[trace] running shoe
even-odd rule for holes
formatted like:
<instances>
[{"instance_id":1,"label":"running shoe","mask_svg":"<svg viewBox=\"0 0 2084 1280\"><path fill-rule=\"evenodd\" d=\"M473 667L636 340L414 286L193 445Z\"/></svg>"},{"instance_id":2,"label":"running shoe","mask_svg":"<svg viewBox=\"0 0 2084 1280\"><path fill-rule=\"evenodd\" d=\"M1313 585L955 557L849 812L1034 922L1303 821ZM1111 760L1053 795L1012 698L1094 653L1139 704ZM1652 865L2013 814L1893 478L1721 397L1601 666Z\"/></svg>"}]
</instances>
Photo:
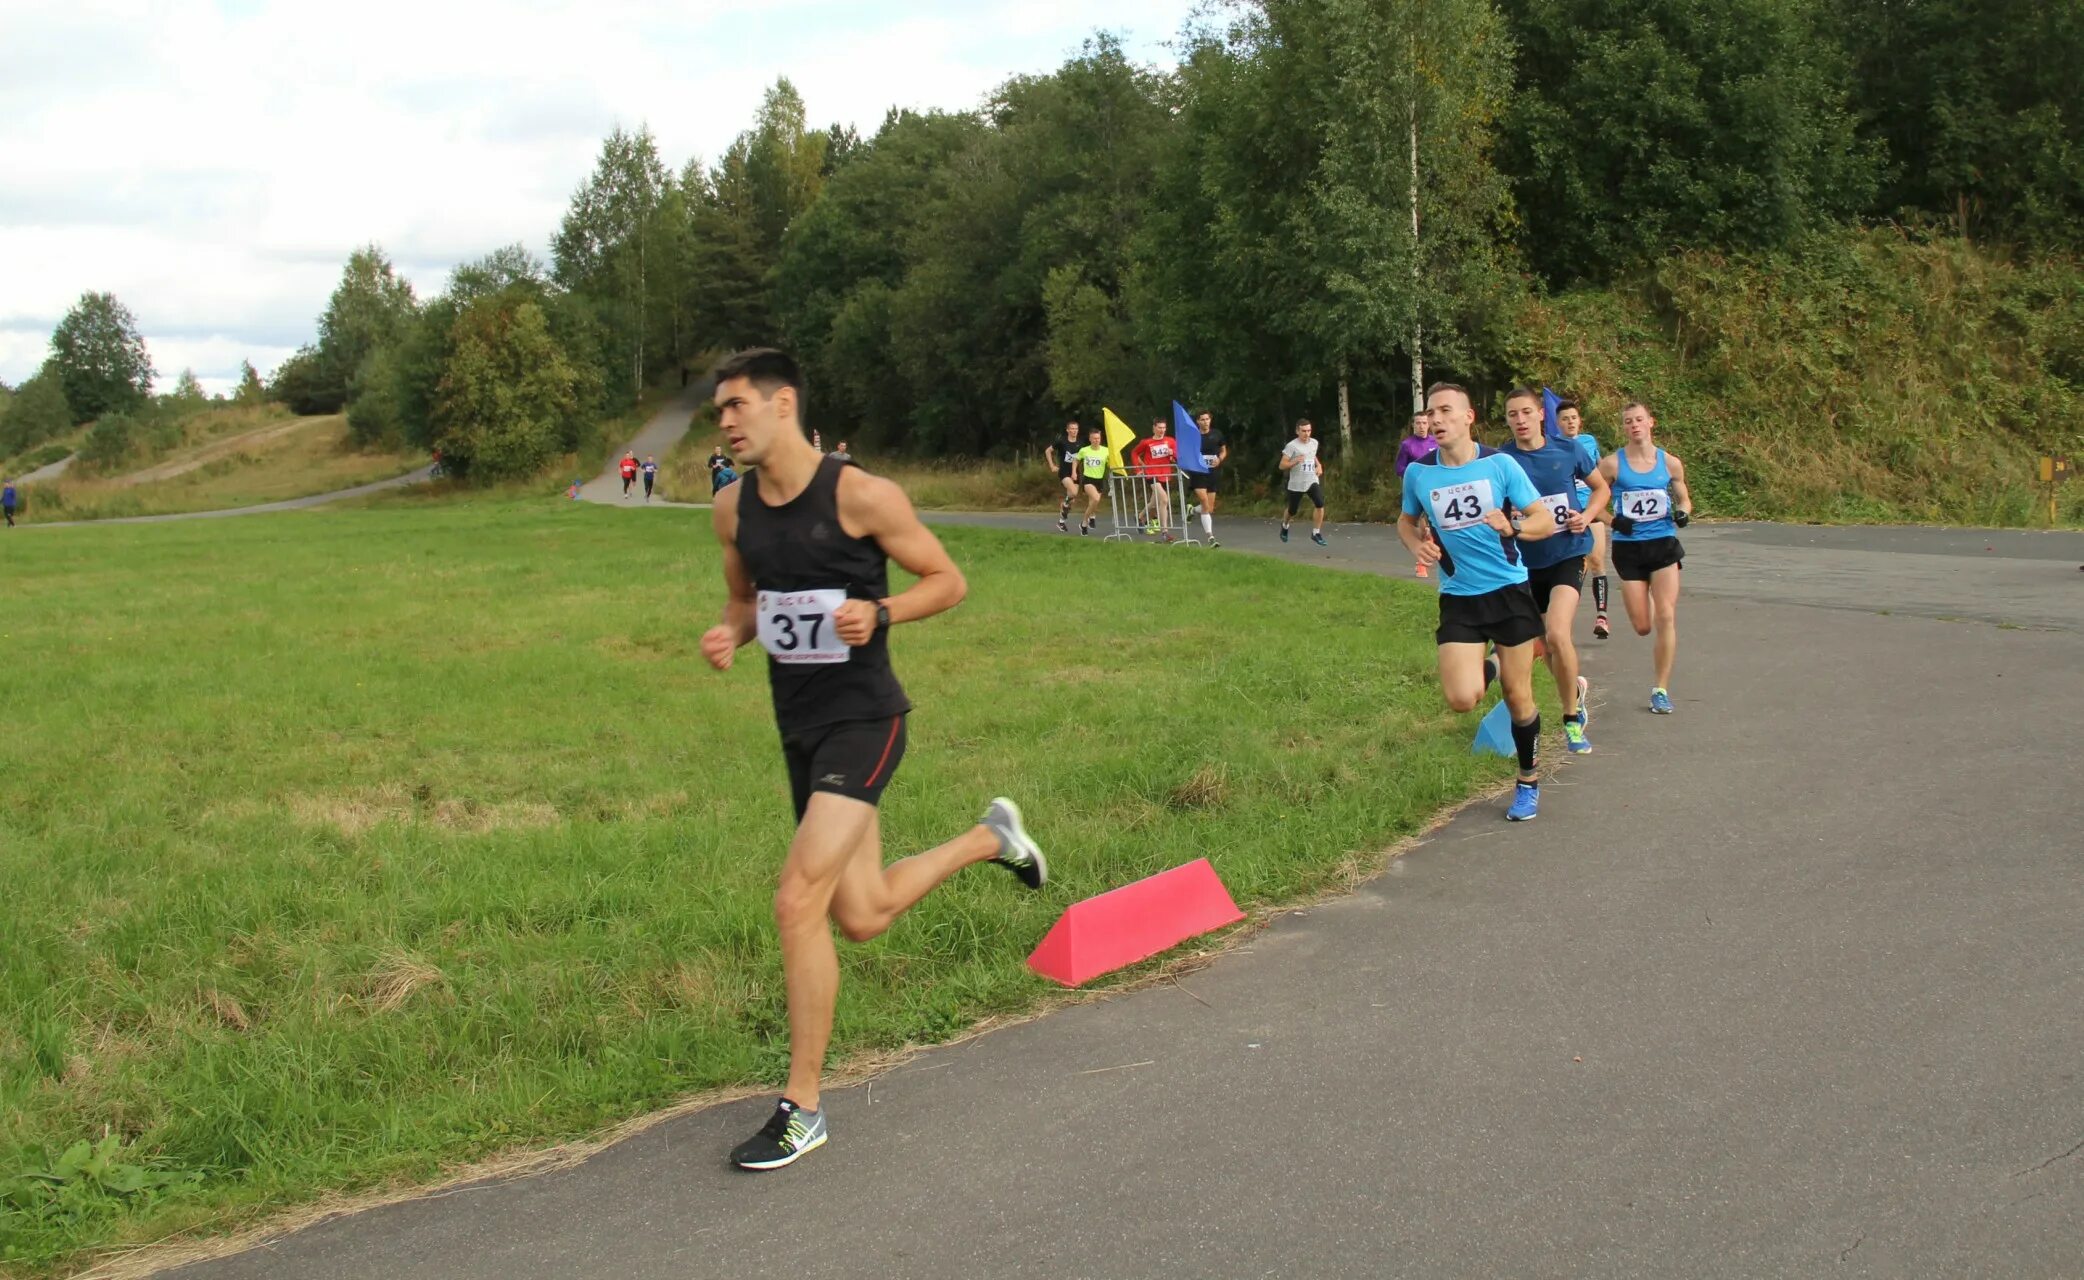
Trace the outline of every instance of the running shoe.
<instances>
[{"instance_id":1,"label":"running shoe","mask_svg":"<svg viewBox=\"0 0 2084 1280\"><path fill-rule=\"evenodd\" d=\"M1159 525L1154 521L1148 523L1145 528L1145 532L1149 535L1155 535L1159 533Z\"/></svg>"},{"instance_id":2,"label":"running shoe","mask_svg":"<svg viewBox=\"0 0 2084 1280\"><path fill-rule=\"evenodd\" d=\"M1610 632L1609 621L1606 614L1601 613L1596 616L1593 628L1594 638L1603 640L1609 638Z\"/></svg>"},{"instance_id":3,"label":"running shoe","mask_svg":"<svg viewBox=\"0 0 2084 1280\"><path fill-rule=\"evenodd\" d=\"M1514 797L1506 816L1509 821L1521 822L1535 819L1537 815L1539 790L1538 783L1518 781L1515 786Z\"/></svg>"},{"instance_id":4,"label":"running shoe","mask_svg":"<svg viewBox=\"0 0 2084 1280\"><path fill-rule=\"evenodd\" d=\"M1215 548L1220 546L1220 544L1211 533L1208 544L1210 548Z\"/></svg>"},{"instance_id":5,"label":"running shoe","mask_svg":"<svg viewBox=\"0 0 2084 1280\"><path fill-rule=\"evenodd\" d=\"M1060 532L1068 532L1068 525L1066 519L1061 519L1055 524Z\"/></svg>"},{"instance_id":6,"label":"running shoe","mask_svg":"<svg viewBox=\"0 0 2084 1280\"><path fill-rule=\"evenodd\" d=\"M992 800L980 821L996 835L1000 842L1000 852L993 860L996 864L1008 868L1027 888L1036 889L1046 883L1048 876L1047 861L1038 846L1026 833L1018 807L1011 799L1000 797Z\"/></svg>"},{"instance_id":7,"label":"running shoe","mask_svg":"<svg viewBox=\"0 0 2084 1280\"><path fill-rule=\"evenodd\" d=\"M1673 706L1666 690L1659 688L1652 690L1650 701L1650 710L1654 713L1667 715L1673 713Z\"/></svg>"},{"instance_id":8,"label":"running shoe","mask_svg":"<svg viewBox=\"0 0 2084 1280\"><path fill-rule=\"evenodd\" d=\"M1571 754L1587 754L1593 749L1586 736L1585 724L1581 718L1566 718L1563 725L1566 738L1566 746Z\"/></svg>"},{"instance_id":9,"label":"running shoe","mask_svg":"<svg viewBox=\"0 0 2084 1280\"><path fill-rule=\"evenodd\" d=\"M804 1112L787 1098L781 1098L773 1115L759 1132L732 1151L730 1160L737 1168L752 1171L765 1171L785 1167L826 1142L829 1136L823 1112Z\"/></svg>"},{"instance_id":10,"label":"running shoe","mask_svg":"<svg viewBox=\"0 0 2084 1280\"><path fill-rule=\"evenodd\" d=\"M1081 523L1081 536L1089 535L1091 527L1090 523Z\"/></svg>"},{"instance_id":11,"label":"running shoe","mask_svg":"<svg viewBox=\"0 0 2084 1280\"><path fill-rule=\"evenodd\" d=\"M1168 530L1161 535L1161 542L1165 544L1171 544L1176 542L1177 540L1174 534Z\"/></svg>"},{"instance_id":12,"label":"running shoe","mask_svg":"<svg viewBox=\"0 0 2084 1280\"><path fill-rule=\"evenodd\" d=\"M1580 675L1576 680L1579 708L1578 721L1583 726L1589 728L1589 682L1587 678Z\"/></svg>"},{"instance_id":13,"label":"running shoe","mask_svg":"<svg viewBox=\"0 0 2084 1280\"><path fill-rule=\"evenodd\" d=\"M1312 536L1312 540L1317 546L1324 547L1328 545L1322 533L1318 531L1313 531Z\"/></svg>"},{"instance_id":14,"label":"running shoe","mask_svg":"<svg viewBox=\"0 0 2084 1280\"><path fill-rule=\"evenodd\" d=\"M1288 526L1284 525L1280 527L1279 534L1281 543L1288 543L1290 535L1290 530Z\"/></svg>"}]
</instances>

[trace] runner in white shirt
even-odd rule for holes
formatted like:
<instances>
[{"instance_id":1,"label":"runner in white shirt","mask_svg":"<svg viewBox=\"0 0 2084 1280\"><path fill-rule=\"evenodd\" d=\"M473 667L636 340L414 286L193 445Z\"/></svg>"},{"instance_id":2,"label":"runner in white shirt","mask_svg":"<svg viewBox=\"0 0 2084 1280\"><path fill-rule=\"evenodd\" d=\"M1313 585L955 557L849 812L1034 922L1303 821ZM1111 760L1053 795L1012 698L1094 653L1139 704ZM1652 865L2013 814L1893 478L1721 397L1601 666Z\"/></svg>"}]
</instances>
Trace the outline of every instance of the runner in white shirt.
<instances>
[{"instance_id":1,"label":"runner in white shirt","mask_svg":"<svg viewBox=\"0 0 2084 1280\"><path fill-rule=\"evenodd\" d=\"M1286 513L1280 527L1280 539L1284 544L1289 540L1290 526L1303 498L1307 496L1314 506L1312 541L1321 547L1327 545L1323 532L1325 506L1322 485L1324 473L1319 457L1319 442L1313 438L1313 426L1307 418L1297 422L1295 438L1284 445L1279 466L1287 475Z\"/></svg>"}]
</instances>

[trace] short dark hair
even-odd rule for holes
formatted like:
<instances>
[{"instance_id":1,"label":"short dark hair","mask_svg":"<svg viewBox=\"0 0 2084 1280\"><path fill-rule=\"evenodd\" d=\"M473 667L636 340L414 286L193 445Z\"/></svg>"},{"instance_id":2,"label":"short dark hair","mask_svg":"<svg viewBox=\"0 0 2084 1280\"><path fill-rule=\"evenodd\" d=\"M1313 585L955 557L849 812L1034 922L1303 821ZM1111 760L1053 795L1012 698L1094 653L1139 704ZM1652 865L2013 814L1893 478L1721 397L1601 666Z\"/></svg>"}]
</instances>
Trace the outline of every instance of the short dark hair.
<instances>
[{"instance_id":1,"label":"short dark hair","mask_svg":"<svg viewBox=\"0 0 2084 1280\"><path fill-rule=\"evenodd\" d=\"M1298 429L1304 426L1313 426L1311 420L1306 417L1298 419L1295 425Z\"/></svg>"},{"instance_id":2,"label":"short dark hair","mask_svg":"<svg viewBox=\"0 0 2084 1280\"><path fill-rule=\"evenodd\" d=\"M1556 408L1558 414L1567 409L1577 411L1580 407L1576 399L1567 396L1559 398Z\"/></svg>"},{"instance_id":3,"label":"short dark hair","mask_svg":"<svg viewBox=\"0 0 2084 1280\"><path fill-rule=\"evenodd\" d=\"M1428 402L1433 395L1443 391L1452 391L1460 394L1467 400L1474 401L1466 387L1456 383L1441 381L1434 383L1427 387L1425 395Z\"/></svg>"},{"instance_id":4,"label":"short dark hair","mask_svg":"<svg viewBox=\"0 0 2084 1280\"><path fill-rule=\"evenodd\" d=\"M1540 393L1531 388L1524 385L1518 385L1509 390L1505 398L1507 404L1516 399L1526 398L1534 400L1539 405L1541 401Z\"/></svg>"},{"instance_id":5,"label":"short dark hair","mask_svg":"<svg viewBox=\"0 0 2084 1280\"><path fill-rule=\"evenodd\" d=\"M730 380L743 379L751 381L766 398L771 398L780 387L787 386L795 392L798 404L798 418L802 418L807 398L807 390L800 366L792 356L776 348L758 347L742 350L726 358L715 367L713 378L718 385Z\"/></svg>"}]
</instances>

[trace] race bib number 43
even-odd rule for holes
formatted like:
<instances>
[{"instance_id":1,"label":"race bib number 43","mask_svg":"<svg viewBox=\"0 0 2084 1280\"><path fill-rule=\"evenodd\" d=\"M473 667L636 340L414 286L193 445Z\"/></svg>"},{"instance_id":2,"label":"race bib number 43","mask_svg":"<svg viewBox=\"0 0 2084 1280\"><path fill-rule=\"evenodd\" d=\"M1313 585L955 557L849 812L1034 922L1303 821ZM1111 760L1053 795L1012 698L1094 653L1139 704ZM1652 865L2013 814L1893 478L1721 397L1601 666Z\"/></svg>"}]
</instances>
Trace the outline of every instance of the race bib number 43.
<instances>
[{"instance_id":1,"label":"race bib number 43","mask_svg":"<svg viewBox=\"0 0 2084 1280\"><path fill-rule=\"evenodd\" d=\"M756 610L756 633L759 643L777 663L842 663L850 660L850 647L837 636L833 616L848 597L842 588L795 592L758 592Z\"/></svg>"},{"instance_id":2,"label":"race bib number 43","mask_svg":"<svg viewBox=\"0 0 2084 1280\"><path fill-rule=\"evenodd\" d=\"M1434 523L1441 531L1452 531L1471 527L1483 523L1485 511L1496 507L1491 480L1481 479L1430 490L1429 498Z\"/></svg>"},{"instance_id":3,"label":"race bib number 43","mask_svg":"<svg viewBox=\"0 0 2084 1280\"><path fill-rule=\"evenodd\" d=\"M1618 506L1621 514L1634 521L1653 521L1665 518L1669 513L1669 498L1666 489L1631 489L1622 493Z\"/></svg>"}]
</instances>

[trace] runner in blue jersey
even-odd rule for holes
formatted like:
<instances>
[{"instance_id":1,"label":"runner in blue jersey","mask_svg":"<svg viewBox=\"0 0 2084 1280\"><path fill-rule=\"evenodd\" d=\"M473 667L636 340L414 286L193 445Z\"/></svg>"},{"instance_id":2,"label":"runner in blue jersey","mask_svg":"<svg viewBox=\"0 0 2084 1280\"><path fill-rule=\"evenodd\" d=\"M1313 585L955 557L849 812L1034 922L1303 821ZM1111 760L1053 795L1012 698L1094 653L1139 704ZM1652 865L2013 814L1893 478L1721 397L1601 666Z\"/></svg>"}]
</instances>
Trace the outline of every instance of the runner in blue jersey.
<instances>
[{"instance_id":1,"label":"runner in blue jersey","mask_svg":"<svg viewBox=\"0 0 2084 1280\"><path fill-rule=\"evenodd\" d=\"M1586 557L1586 571L1591 578L1595 609L1593 633L1595 639L1605 640L1611 635L1608 616L1609 596L1606 568L1609 556L1609 528L1603 521L1595 521L1591 528L1593 544ZM1560 401L1556 411L1557 423L1565 438L1576 444L1586 455L1590 466L1596 468L1603 456L1600 445L1591 434L1583 431L1580 407L1574 399L1565 398ZM1588 485L1581 483L1578 487L1581 504L1589 506L1591 494Z\"/></svg>"},{"instance_id":2,"label":"runner in blue jersey","mask_svg":"<svg viewBox=\"0 0 2084 1280\"><path fill-rule=\"evenodd\" d=\"M1654 444L1655 419L1639 400L1624 407L1622 421L1625 447L1601 461L1600 473L1612 486L1613 559L1630 621L1639 636L1654 635L1655 679L1649 706L1654 713L1670 714L1673 709L1668 690L1677 644L1676 610L1684 552L1675 531L1689 524L1693 507L1682 461Z\"/></svg>"},{"instance_id":3,"label":"runner in blue jersey","mask_svg":"<svg viewBox=\"0 0 2084 1280\"><path fill-rule=\"evenodd\" d=\"M1594 519L1608 502L1608 486L1581 449L1568 439L1552 439L1545 434L1540 397L1534 390L1518 386L1506 396L1506 418L1513 438L1499 453L1524 469L1559 527L1556 535L1526 544L1521 550L1536 605L1544 614L1547 661L1555 678L1564 715L1564 729L1568 750L1579 755L1592 750L1588 738L1587 681L1581 676L1572 634ZM1591 494L1589 504L1577 496L1581 485Z\"/></svg>"},{"instance_id":4,"label":"runner in blue jersey","mask_svg":"<svg viewBox=\"0 0 2084 1280\"><path fill-rule=\"evenodd\" d=\"M1440 565L1440 619L1436 634L1439 674L1446 701L1457 713L1474 709L1495 674L1512 718L1520 774L1507 818L1516 822L1534 819L1538 804L1536 751L1541 725L1532 689L1533 641L1545 631L1515 539L1534 541L1551 535L1557 526L1527 473L1509 459L1493 454L1480 456L1472 433L1475 415L1465 388L1441 382L1429 389L1427 401L1440 449L1405 470L1397 535L1420 563ZM1485 661L1485 642L1496 645L1496 662Z\"/></svg>"}]
</instances>

